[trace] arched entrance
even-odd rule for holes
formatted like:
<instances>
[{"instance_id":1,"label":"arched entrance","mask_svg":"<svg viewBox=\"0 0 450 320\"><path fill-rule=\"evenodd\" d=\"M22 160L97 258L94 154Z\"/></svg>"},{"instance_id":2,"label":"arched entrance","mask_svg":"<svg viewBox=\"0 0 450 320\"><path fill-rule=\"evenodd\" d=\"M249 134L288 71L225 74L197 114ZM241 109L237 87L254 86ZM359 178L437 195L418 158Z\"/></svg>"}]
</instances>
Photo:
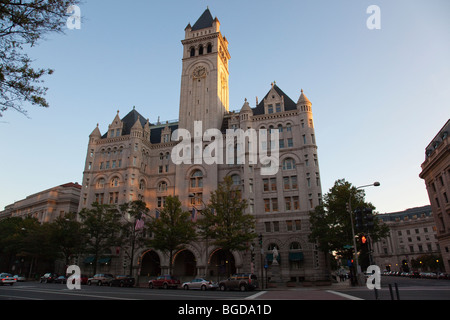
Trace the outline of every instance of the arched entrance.
<instances>
[{"instance_id":1,"label":"arched entrance","mask_svg":"<svg viewBox=\"0 0 450 320\"><path fill-rule=\"evenodd\" d=\"M209 258L208 265L208 275L213 279L217 281L226 278L228 278L231 274L236 273L235 259L232 253L228 250L224 250L220 248L212 252Z\"/></svg>"},{"instance_id":2,"label":"arched entrance","mask_svg":"<svg viewBox=\"0 0 450 320\"><path fill-rule=\"evenodd\" d=\"M158 254L153 250L149 250L145 252L144 252L142 256L141 257L141 261L140 276L149 277L153 277L157 276L161 274L160 259Z\"/></svg>"},{"instance_id":3,"label":"arched entrance","mask_svg":"<svg viewBox=\"0 0 450 320\"><path fill-rule=\"evenodd\" d=\"M175 254L173 258L173 275L179 277L194 277L196 274L196 260L194 255L190 250L184 249Z\"/></svg>"}]
</instances>

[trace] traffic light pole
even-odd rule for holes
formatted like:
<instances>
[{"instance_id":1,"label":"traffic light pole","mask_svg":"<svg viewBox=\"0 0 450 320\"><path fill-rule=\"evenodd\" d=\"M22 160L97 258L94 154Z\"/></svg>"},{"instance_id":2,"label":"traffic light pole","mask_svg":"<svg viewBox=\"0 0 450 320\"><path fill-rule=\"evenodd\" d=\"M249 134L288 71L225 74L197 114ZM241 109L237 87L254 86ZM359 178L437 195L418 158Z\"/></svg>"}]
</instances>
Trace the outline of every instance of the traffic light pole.
<instances>
[{"instance_id":1,"label":"traffic light pole","mask_svg":"<svg viewBox=\"0 0 450 320\"><path fill-rule=\"evenodd\" d=\"M353 215L351 205L351 198L353 193L350 190L350 194L348 204L349 212L351 220L352 234L353 238L354 254L354 260L356 264L356 284L359 284L361 271L358 261L358 257L357 250L355 234L353 219ZM380 186L380 182L374 182L373 184L365 185L357 187L356 190L361 189L367 187L373 186L377 187Z\"/></svg>"}]
</instances>

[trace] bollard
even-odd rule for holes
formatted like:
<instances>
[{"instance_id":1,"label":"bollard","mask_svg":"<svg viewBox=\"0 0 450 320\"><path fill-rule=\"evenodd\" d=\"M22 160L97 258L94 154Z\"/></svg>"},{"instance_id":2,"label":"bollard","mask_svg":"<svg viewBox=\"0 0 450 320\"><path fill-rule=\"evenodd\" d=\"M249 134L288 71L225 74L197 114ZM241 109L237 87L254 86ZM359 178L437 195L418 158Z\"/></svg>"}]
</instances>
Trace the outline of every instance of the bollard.
<instances>
[{"instance_id":1,"label":"bollard","mask_svg":"<svg viewBox=\"0 0 450 320\"><path fill-rule=\"evenodd\" d=\"M389 286L390 296L391 296L391 300L394 300L393 290L392 289L392 285L391 284L387 285Z\"/></svg>"},{"instance_id":2,"label":"bollard","mask_svg":"<svg viewBox=\"0 0 450 320\"><path fill-rule=\"evenodd\" d=\"M399 292L397 283L394 283L397 297L397 300L400 300Z\"/></svg>"}]
</instances>

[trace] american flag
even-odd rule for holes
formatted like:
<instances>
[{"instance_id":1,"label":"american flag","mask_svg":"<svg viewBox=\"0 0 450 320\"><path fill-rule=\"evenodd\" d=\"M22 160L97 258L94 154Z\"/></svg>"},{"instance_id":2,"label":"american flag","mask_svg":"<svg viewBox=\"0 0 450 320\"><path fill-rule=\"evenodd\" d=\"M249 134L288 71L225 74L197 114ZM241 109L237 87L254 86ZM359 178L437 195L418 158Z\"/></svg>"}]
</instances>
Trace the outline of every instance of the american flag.
<instances>
[{"instance_id":1,"label":"american flag","mask_svg":"<svg viewBox=\"0 0 450 320\"><path fill-rule=\"evenodd\" d=\"M194 207L192 210L191 221L195 222L197 218L197 215L196 212L197 214L196 210L197 211Z\"/></svg>"},{"instance_id":2,"label":"american flag","mask_svg":"<svg viewBox=\"0 0 450 320\"><path fill-rule=\"evenodd\" d=\"M137 231L143 228L144 226L144 220L141 218L136 221L135 230Z\"/></svg>"}]
</instances>

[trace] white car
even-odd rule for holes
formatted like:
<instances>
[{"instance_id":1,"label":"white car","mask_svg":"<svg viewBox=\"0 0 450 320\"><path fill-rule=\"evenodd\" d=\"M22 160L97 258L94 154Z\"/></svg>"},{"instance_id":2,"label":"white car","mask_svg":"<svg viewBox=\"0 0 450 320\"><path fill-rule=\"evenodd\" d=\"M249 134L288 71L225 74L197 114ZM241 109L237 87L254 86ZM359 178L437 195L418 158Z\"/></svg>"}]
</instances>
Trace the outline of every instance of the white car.
<instances>
[{"instance_id":1,"label":"white car","mask_svg":"<svg viewBox=\"0 0 450 320\"><path fill-rule=\"evenodd\" d=\"M193 280L188 282L184 282L181 287L186 290L191 289L210 290L214 290L218 288L218 284L202 278L197 278Z\"/></svg>"},{"instance_id":2,"label":"white car","mask_svg":"<svg viewBox=\"0 0 450 320\"><path fill-rule=\"evenodd\" d=\"M3 285L8 284L12 286L13 284L17 282L16 278L14 278L14 276L8 273L4 273L0 274L0 285Z\"/></svg>"},{"instance_id":3,"label":"white car","mask_svg":"<svg viewBox=\"0 0 450 320\"><path fill-rule=\"evenodd\" d=\"M23 276L19 275L14 275L14 278L16 278L17 282L23 282L27 279Z\"/></svg>"}]
</instances>

